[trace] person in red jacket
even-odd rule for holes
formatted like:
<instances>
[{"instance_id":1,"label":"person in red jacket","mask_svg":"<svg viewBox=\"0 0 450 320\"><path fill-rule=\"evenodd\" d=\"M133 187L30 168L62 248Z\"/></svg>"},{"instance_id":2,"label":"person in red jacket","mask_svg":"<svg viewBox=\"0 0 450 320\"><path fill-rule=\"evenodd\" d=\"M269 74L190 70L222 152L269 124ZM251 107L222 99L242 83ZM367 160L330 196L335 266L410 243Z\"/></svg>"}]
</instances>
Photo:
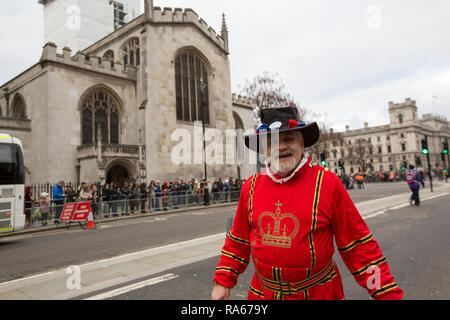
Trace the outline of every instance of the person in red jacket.
<instances>
[{"instance_id":1,"label":"person in red jacket","mask_svg":"<svg viewBox=\"0 0 450 320\"><path fill-rule=\"evenodd\" d=\"M316 122L306 125L299 121L297 108L261 109L262 124L255 134L245 137L246 146L260 153L266 152L267 158L265 170L249 178L243 186L233 226L227 236L213 280L212 300L229 300L231 289L236 285L238 276L246 270L251 256L255 266L255 272L249 290L248 299L287 300L291 299L338 300L345 298L340 273L333 259L334 249L333 238L346 265L359 285L365 288L374 299L401 299L404 293L397 285L381 250L338 177L326 169L311 164L311 160L303 148L315 145L319 137L319 130ZM267 138L267 147L260 143L261 138Z\"/></svg>"}]
</instances>

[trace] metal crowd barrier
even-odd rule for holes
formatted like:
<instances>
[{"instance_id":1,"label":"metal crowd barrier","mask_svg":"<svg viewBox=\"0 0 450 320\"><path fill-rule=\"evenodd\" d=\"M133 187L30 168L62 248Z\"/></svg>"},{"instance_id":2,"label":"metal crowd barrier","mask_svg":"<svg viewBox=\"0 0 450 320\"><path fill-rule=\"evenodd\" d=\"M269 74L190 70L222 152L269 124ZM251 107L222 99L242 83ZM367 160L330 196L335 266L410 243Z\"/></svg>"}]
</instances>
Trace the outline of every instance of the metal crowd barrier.
<instances>
[{"instance_id":1,"label":"metal crowd barrier","mask_svg":"<svg viewBox=\"0 0 450 320\"><path fill-rule=\"evenodd\" d=\"M139 197L135 199L127 197L118 200L104 201L101 198L98 202L90 204L93 211L94 219L106 219L127 216L136 216L144 214L175 210L216 204L233 203L238 202L241 190L236 191L220 192L211 192L205 197L205 193L192 194L192 192L178 192L155 194L145 197ZM59 224L59 218L65 204L56 204L53 202L48 206L39 206L37 201L32 203L31 208L25 208L27 219L25 228L38 228L54 226Z\"/></svg>"}]
</instances>

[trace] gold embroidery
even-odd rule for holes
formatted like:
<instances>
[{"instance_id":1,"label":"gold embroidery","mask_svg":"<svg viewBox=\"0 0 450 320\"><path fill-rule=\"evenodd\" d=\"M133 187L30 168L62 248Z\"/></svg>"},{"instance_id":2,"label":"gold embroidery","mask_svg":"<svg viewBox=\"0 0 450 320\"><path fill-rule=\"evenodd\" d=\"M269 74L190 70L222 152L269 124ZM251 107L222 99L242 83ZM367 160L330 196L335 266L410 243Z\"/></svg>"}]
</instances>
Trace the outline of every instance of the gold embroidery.
<instances>
[{"instance_id":1,"label":"gold embroidery","mask_svg":"<svg viewBox=\"0 0 450 320\"><path fill-rule=\"evenodd\" d=\"M354 241L348 245L342 248L337 249L342 252L344 252L349 251L355 247L359 244L364 244L368 242L373 239L373 235L371 234L369 234L361 239Z\"/></svg>"},{"instance_id":2,"label":"gold embroidery","mask_svg":"<svg viewBox=\"0 0 450 320\"><path fill-rule=\"evenodd\" d=\"M226 256L243 264L248 265L249 263L249 261L245 260L245 259L238 256L232 253L228 252L224 250L221 251L222 255Z\"/></svg>"},{"instance_id":3,"label":"gold embroidery","mask_svg":"<svg viewBox=\"0 0 450 320\"><path fill-rule=\"evenodd\" d=\"M239 276L239 272L229 267L216 267L216 271L225 271L233 274L237 276Z\"/></svg>"},{"instance_id":4,"label":"gold embroidery","mask_svg":"<svg viewBox=\"0 0 450 320\"><path fill-rule=\"evenodd\" d=\"M319 171L317 178L314 198L313 203L313 208L312 219L311 230L308 237L309 238L309 242L311 254L311 267L312 269L315 265L316 261L316 257L314 244L313 239L313 232L315 231L317 224L317 213L319 202L321 186L322 183L323 171Z\"/></svg>"},{"instance_id":5,"label":"gold embroidery","mask_svg":"<svg viewBox=\"0 0 450 320\"><path fill-rule=\"evenodd\" d=\"M277 208L275 213L269 212L265 212L260 215L258 220L258 224L262 237L262 241L261 239L263 245L286 248L291 248L292 241L298 233L299 227L299 222L296 216L290 213L282 213L280 208L282 205L279 200L275 205ZM270 222L265 226L263 226L263 218L268 217ZM288 222L291 222L289 228L288 226ZM283 226L282 227L282 222L285 222ZM271 223L273 221L273 229Z\"/></svg>"},{"instance_id":6,"label":"gold embroidery","mask_svg":"<svg viewBox=\"0 0 450 320\"><path fill-rule=\"evenodd\" d=\"M399 287L397 285L394 281L393 283L386 285L379 289L375 291L372 295L373 298L380 294L385 293Z\"/></svg>"},{"instance_id":7,"label":"gold embroidery","mask_svg":"<svg viewBox=\"0 0 450 320\"><path fill-rule=\"evenodd\" d=\"M253 226L252 222L253 206L253 199L254 189L256 181L256 179L259 173L253 176L251 188L250 192L249 203L249 209L248 207L249 213L249 225Z\"/></svg>"},{"instance_id":8,"label":"gold embroidery","mask_svg":"<svg viewBox=\"0 0 450 320\"><path fill-rule=\"evenodd\" d=\"M378 259L377 260L372 262L366 266L354 272L352 272L352 275L356 277L362 274L369 269L369 267L376 265L379 265L387 261L385 257L383 257Z\"/></svg>"},{"instance_id":9,"label":"gold embroidery","mask_svg":"<svg viewBox=\"0 0 450 320\"><path fill-rule=\"evenodd\" d=\"M230 239L231 239L236 242L248 245L250 245L250 242L248 241L237 237L232 234L231 235L231 230L228 235Z\"/></svg>"},{"instance_id":10,"label":"gold embroidery","mask_svg":"<svg viewBox=\"0 0 450 320\"><path fill-rule=\"evenodd\" d=\"M249 288L252 293L262 298L264 298L264 294L263 292L256 289L251 286L249 287L251 288Z\"/></svg>"}]
</instances>

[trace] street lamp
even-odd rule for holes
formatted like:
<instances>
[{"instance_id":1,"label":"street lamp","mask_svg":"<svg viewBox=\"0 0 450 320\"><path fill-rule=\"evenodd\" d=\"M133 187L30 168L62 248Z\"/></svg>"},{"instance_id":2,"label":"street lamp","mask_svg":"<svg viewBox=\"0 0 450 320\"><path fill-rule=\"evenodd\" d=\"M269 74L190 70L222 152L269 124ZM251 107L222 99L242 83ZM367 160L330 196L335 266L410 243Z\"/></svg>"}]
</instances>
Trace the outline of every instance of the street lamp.
<instances>
[{"instance_id":1,"label":"street lamp","mask_svg":"<svg viewBox=\"0 0 450 320\"><path fill-rule=\"evenodd\" d=\"M199 87L201 92L202 100L202 112L201 117L202 121L203 141L203 153L204 171L205 181L207 181L207 176L206 155L206 144L205 127L205 123L206 119L205 115L206 103L206 94L207 84L204 80L202 76L200 78L200 82Z\"/></svg>"}]
</instances>

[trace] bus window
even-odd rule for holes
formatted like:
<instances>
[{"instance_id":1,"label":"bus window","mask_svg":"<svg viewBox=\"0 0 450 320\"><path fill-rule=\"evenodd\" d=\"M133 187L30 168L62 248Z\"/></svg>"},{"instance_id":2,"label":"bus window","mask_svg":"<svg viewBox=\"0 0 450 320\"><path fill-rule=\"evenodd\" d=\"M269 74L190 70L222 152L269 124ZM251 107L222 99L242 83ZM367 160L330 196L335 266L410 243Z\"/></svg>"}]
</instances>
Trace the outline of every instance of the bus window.
<instances>
[{"instance_id":1,"label":"bus window","mask_svg":"<svg viewBox=\"0 0 450 320\"><path fill-rule=\"evenodd\" d=\"M0 185L17 184L24 184L23 162L23 158L21 150L19 146L14 144L6 144L0 143Z\"/></svg>"}]
</instances>

